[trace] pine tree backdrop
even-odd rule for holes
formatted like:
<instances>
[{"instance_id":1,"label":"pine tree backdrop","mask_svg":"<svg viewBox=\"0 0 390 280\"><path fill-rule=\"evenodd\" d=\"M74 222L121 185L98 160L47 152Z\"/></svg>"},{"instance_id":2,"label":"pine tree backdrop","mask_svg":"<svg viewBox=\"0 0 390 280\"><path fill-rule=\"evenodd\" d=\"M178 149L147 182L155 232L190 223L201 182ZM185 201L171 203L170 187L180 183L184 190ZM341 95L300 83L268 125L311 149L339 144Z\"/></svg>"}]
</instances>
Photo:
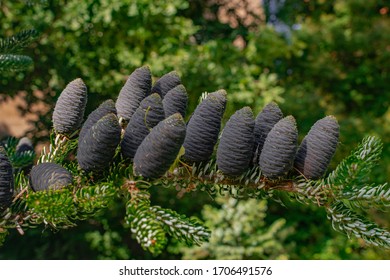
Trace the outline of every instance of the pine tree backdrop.
<instances>
[{"instance_id":1,"label":"pine tree backdrop","mask_svg":"<svg viewBox=\"0 0 390 280\"><path fill-rule=\"evenodd\" d=\"M20 232L36 224L44 224L47 228L60 229L83 224L77 220L91 221L91 217L106 216L101 221L103 228L108 229L113 225L108 219L107 211L123 207L125 215L114 217L124 223L120 226L128 227L143 248L155 254L161 252L167 244L169 249L174 255L179 252L185 256L191 252L196 252L196 258L226 258L233 249L242 247L236 255L232 253L231 258L287 258L289 250L285 245L306 247L299 244L283 243L294 235L292 227L282 228L283 219L270 228L270 232L264 231L261 218L265 205L257 205L249 199L247 207L259 207L260 222L249 229L244 227L242 234L248 232L247 239L252 235L260 234L260 237L251 243L240 242L244 235L229 233L237 218L231 217L231 227L226 227L226 235L217 242L199 220L186 218L178 210L174 211L168 207L161 208L157 205L167 205L167 201L159 203L158 199L172 200L175 196L202 195L197 193L202 192L214 198L221 196L232 199L227 205L241 205L247 201L244 197L261 198L267 198L272 208L274 202L288 204L288 208L296 207L289 202L298 200L310 205L308 209L319 207L325 210L335 229L360 238L366 242L384 247L388 246L388 232L379 228L365 217L374 208L382 209L387 206L389 193L387 184L373 183L368 180L368 174L377 170L375 166L378 162L382 144L378 137L365 137L354 151L344 140L340 148L352 153L335 167L335 161L331 172L323 179L316 181L309 181L301 177L290 178L286 181L269 183L262 180L257 170L252 170L240 178L230 179L220 178L216 169L214 161L207 165L186 167L179 164L179 169L158 180L150 181L138 181L139 177L132 177L132 167L117 158L106 172L98 179L82 175L74 162L66 162L67 155L74 153L77 148L77 138L68 139L51 133L51 148L42 155L40 161L50 161L60 163L70 170L77 184L65 190L53 192L33 192L27 189L28 182L25 176L15 176L15 182L17 187L15 203L3 215L3 228L18 228ZM103 256L110 257L109 249L118 248L112 255L126 257L130 253L114 244L122 239L117 230L104 230L104 234L97 232L89 232L85 237ZM261 109L267 102L267 98L282 102L287 96L280 84L274 84L273 75L261 75L255 86L266 86L261 91L264 98L260 98L255 110ZM26 45L36 34L31 30L2 41L2 57L12 55ZM243 84L241 88L231 89L241 93L228 95L228 107L225 116L227 121L234 110L229 104L234 103L236 108L251 102L254 90ZM9 139L6 145L7 154L18 172L32 161L33 153L16 154L17 139ZM199 249L195 248L187 250L182 245L177 245L175 239L192 244L203 244ZM194 97L190 94L189 111L191 113L198 102L192 102ZM7 43L20 41L19 48L10 48ZM154 62L152 68L163 74L166 69L153 66ZM271 232L279 232L277 239L269 237ZM204 218L212 221L212 216L205 211ZM247 55L251 56L251 46L249 41ZM191 80L186 87L190 89L195 80ZM16 65L23 60L9 60ZM160 186L168 187L161 190L167 192L162 196ZM252 213L244 211L249 220ZM222 59L214 56L202 59ZM309 211L314 219L318 214ZM194 207L198 203L191 200L186 204L194 203ZM288 219L282 213L278 218ZM189 167L191 175L184 173ZM210 230L216 225L208 223ZM214 244L215 249L206 249ZM329 252L327 257L337 253ZM7 230L2 230L4 238ZM97 104L87 105L96 108ZM262 241L258 246L252 245ZM341 133L344 126L341 122ZM94 82L92 88L98 86ZM90 84L86 82L90 91ZM218 231L218 227L211 232ZM276 248L275 252L269 253Z\"/></svg>"}]
</instances>

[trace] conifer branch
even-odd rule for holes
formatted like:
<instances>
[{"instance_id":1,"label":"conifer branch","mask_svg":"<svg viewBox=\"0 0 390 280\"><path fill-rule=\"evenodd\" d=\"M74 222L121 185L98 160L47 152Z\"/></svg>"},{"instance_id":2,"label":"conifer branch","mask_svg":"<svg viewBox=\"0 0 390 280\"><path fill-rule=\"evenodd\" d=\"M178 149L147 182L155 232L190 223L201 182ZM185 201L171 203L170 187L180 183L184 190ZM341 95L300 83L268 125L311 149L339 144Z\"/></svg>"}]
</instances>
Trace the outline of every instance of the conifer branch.
<instances>
[{"instance_id":1,"label":"conifer branch","mask_svg":"<svg viewBox=\"0 0 390 280\"><path fill-rule=\"evenodd\" d=\"M15 35L8 37L4 39L0 39L0 54L4 54L8 53L18 52L25 48L38 37L38 33L37 31L33 29L28 29L30 30L24 30L20 32Z\"/></svg>"},{"instance_id":2,"label":"conifer branch","mask_svg":"<svg viewBox=\"0 0 390 280\"><path fill-rule=\"evenodd\" d=\"M129 226L137 241L144 249L149 251L154 254L160 254L167 243L166 235L161 223L156 219L156 215L150 210L150 206L149 193L145 191L141 191L134 186L129 187L130 198L131 197L127 204L125 222L127 226Z\"/></svg>"},{"instance_id":3,"label":"conifer branch","mask_svg":"<svg viewBox=\"0 0 390 280\"><path fill-rule=\"evenodd\" d=\"M345 191L342 193L342 197L347 200L356 207L361 208L375 207L380 209L381 208L390 207L390 186L386 183L384 184L375 185L373 184L369 184L363 187L349 188L349 191Z\"/></svg>"},{"instance_id":4,"label":"conifer branch","mask_svg":"<svg viewBox=\"0 0 390 280\"><path fill-rule=\"evenodd\" d=\"M20 32L15 35L2 39L0 37L0 73L3 72L20 71L28 69L33 63L32 59L28 56L17 54L20 51L29 45L33 41L37 38L38 32L33 29L28 30L24 30Z\"/></svg>"},{"instance_id":5,"label":"conifer branch","mask_svg":"<svg viewBox=\"0 0 390 280\"><path fill-rule=\"evenodd\" d=\"M204 242L207 242L210 236L211 232L195 219L190 219L183 215L181 215L170 209L164 209L159 206L153 206L149 209L154 213L157 220L164 224L165 231L174 237L178 240L185 241L189 246L195 244L199 246Z\"/></svg>"},{"instance_id":6,"label":"conifer branch","mask_svg":"<svg viewBox=\"0 0 390 280\"><path fill-rule=\"evenodd\" d=\"M333 228L338 231L346 233L349 237L354 236L362 239L369 244L382 247L388 249L390 248L390 232L386 230L382 229L376 224L367 220L354 212L349 208L341 201L338 201L325 208L328 213L328 217L332 222Z\"/></svg>"},{"instance_id":7,"label":"conifer branch","mask_svg":"<svg viewBox=\"0 0 390 280\"><path fill-rule=\"evenodd\" d=\"M6 54L0 54L0 72L13 71L21 71L26 69L30 67L33 63L32 59L29 57L24 55Z\"/></svg>"},{"instance_id":8,"label":"conifer branch","mask_svg":"<svg viewBox=\"0 0 390 280\"><path fill-rule=\"evenodd\" d=\"M327 180L329 184L338 186L342 187L342 191L347 191L351 188L362 186L366 186L365 185L369 178L369 174L379 161L382 150L383 145L380 139L372 136L368 136L362 140L361 144L346 158L341 162L338 165L334 171L330 173Z\"/></svg>"}]
</instances>

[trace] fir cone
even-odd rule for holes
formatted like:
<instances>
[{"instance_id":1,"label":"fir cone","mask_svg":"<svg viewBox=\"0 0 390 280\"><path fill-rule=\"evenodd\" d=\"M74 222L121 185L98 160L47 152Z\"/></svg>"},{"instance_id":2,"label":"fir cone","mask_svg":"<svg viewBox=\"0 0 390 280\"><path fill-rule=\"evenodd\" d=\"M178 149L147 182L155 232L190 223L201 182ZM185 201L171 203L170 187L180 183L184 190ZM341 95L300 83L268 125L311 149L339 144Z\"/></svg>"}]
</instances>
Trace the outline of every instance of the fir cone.
<instances>
[{"instance_id":1,"label":"fir cone","mask_svg":"<svg viewBox=\"0 0 390 280\"><path fill-rule=\"evenodd\" d=\"M175 113L180 113L185 119L186 108L187 110L188 96L185 88L183 85L179 85L168 91L163 100L163 104L166 118Z\"/></svg>"},{"instance_id":2,"label":"fir cone","mask_svg":"<svg viewBox=\"0 0 390 280\"><path fill-rule=\"evenodd\" d=\"M126 157L131 159L135 156L136 151L143 140L149 133L151 129L164 119L164 111L162 101L160 95L154 93L143 100L138 108L132 117L129 123L126 128L123 139L121 145L122 154Z\"/></svg>"},{"instance_id":3,"label":"fir cone","mask_svg":"<svg viewBox=\"0 0 390 280\"><path fill-rule=\"evenodd\" d=\"M73 179L72 174L62 166L54 163L47 162L43 163L37 165L32 168L29 179L30 186L35 192L39 191L54 190L58 190L72 183Z\"/></svg>"},{"instance_id":4,"label":"fir cone","mask_svg":"<svg viewBox=\"0 0 390 280\"><path fill-rule=\"evenodd\" d=\"M121 128L115 114L109 113L94 124L79 141L77 155L77 159L79 164L82 169L88 172L91 171L101 171L108 167L115 154L115 150L119 144L121 136Z\"/></svg>"},{"instance_id":5,"label":"fir cone","mask_svg":"<svg viewBox=\"0 0 390 280\"><path fill-rule=\"evenodd\" d=\"M263 147L266 138L268 134L271 130L275 124L283 118L283 113L275 102L271 102L264 107L262 111L258 114L255 120L255 124L254 133L255 137L254 152L253 163L258 164L259 157Z\"/></svg>"},{"instance_id":6,"label":"fir cone","mask_svg":"<svg viewBox=\"0 0 390 280\"><path fill-rule=\"evenodd\" d=\"M279 121L271 130L268 134L261 153L259 161L260 169L265 176L271 179L275 179L279 177L283 177L285 175L292 169L297 149L297 143L298 133L294 117L288 116Z\"/></svg>"},{"instance_id":7,"label":"fir cone","mask_svg":"<svg viewBox=\"0 0 390 280\"><path fill-rule=\"evenodd\" d=\"M79 143L81 140L93 125L106 115L111 113L116 114L116 110L114 101L110 99L105 101L99 106L99 107L90 113L87 119L84 123L80 131L79 136Z\"/></svg>"},{"instance_id":8,"label":"fir cone","mask_svg":"<svg viewBox=\"0 0 390 280\"><path fill-rule=\"evenodd\" d=\"M327 116L317 121L310 130L303 140L298 150L295 160L295 166L306 178L313 179L317 179L323 176L336 150L339 136L339 126L335 117L331 116Z\"/></svg>"},{"instance_id":9,"label":"fir cone","mask_svg":"<svg viewBox=\"0 0 390 280\"><path fill-rule=\"evenodd\" d=\"M0 147L0 210L4 209L10 206L11 202L12 202L12 198L14 191L14 190L13 167L6 154L4 150Z\"/></svg>"},{"instance_id":10,"label":"fir cone","mask_svg":"<svg viewBox=\"0 0 390 280\"><path fill-rule=\"evenodd\" d=\"M224 127L217 151L217 168L227 175L240 175L248 169L253 154L254 136L253 132L255 124L253 113L250 107L245 107L233 114Z\"/></svg>"},{"instance_id":11,"label":"fir cone","mask_svg":"<svg viewBox=\"0 0 390 280\"><path fill-rule=\"evenodd\" d=\"M116 106L118 117L120 117L127 121L129 121L136 110L139 106L142 100L149 95L150 95L151 91L152 79L150 69L148 66L143 66L133 71L122 88L119 94L116 102Z\"/></svg>"},{"instance_id":12,"label":"fir cone","mask_svg":"<svg viewBox=\"0 0 390 280\"><path fill-rule=\"evenodd\" d=\"M197 107L188 123L186 137L184 143L185 153L183 157L186 161L198 163L208 161L212 155L216 142L217 142L220 130L222 117L225 110L226 102L226 90L219 90L208 95Z\"/></svg>"},{"instance_id":13,"label":"fir cone","mask_svg":"<svg viewBox=\"0 0 390 280\"><path fill-rule=\"evenodd\" d=\"M152 88L152 93L157 93L164 99L166 94L172 89L181 84L181 80L177 72L175 70L164 75L159 79L156 82Z\"/></svg>"},{"instance_id":14,"label":"fir cone","mask_svg":"<svg viewBox=\"0 0 390 280\"><path fill-rule=\"evenodd\" d=\"M54 128L56 132L61 134L70 135L79 128L83 120L84 113L87 101L87 88L82 79L78 78L69 83L62 92L59 97L54 109L53 116L53 122Z\"/></svg>"},{"instance_id":15,"label":"fir cone","mask_svg":"<svg viewBox=\"0 0 390 280\"><path fill-rule=\"evenodd\" d=\"M178 112L177 114L172 115L155 126L145 138L137 150L135 155L133 168L136 175L140 175L146 178L157 178L165 174L165 173L174 162L179 152L185 137L186 131L186 126L182 117Z\"/></svg>"}]
</instances>

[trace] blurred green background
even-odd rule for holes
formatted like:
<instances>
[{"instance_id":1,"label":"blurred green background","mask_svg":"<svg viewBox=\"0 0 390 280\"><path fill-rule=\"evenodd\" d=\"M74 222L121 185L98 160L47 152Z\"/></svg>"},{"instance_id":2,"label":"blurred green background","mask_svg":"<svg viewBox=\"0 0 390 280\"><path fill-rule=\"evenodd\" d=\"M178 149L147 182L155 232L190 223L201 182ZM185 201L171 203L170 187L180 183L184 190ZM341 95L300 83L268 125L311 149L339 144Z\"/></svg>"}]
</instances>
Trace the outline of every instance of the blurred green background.
<instances>
[{"instance_id":1,"label":"blurred green background","mask_svg":"<svg viewBox=\"0 0 390 280\"><path fill-rule=\"evenodd\" d=\"M32 130L28 132L35 144L46 143L51 127L51 115L56 99L66 84L80 76L89 88L88 113L106 99L115 99L129 74L137 67L149 65L155 78L175 69L179 73L190 97L189 112L193 111L201 94L223 88L228 91L228 105L225 120L236 110L244 106L250 106L256 115L269 101L277 101L285 115L293 115L297 120L300 137L303 138L315 121L327 115L336 115L341 127L340 144L331 165L332 169L367 135L378 135L384 142L383 157L371 180L381 183L390 181L390 5L389 1L357 0L337 1L314 0L268 1L200 0L89 0L43 1L0 1L0 29L2 38L26 29L35 28L41 35L24 53L33 58L34 66L30 71L0 75L0 103L22 93L27 105L19 109L25 114L37 111L37 103L42 108ZM155 257L142 250L121 223L124 209L121 204L72 229L55 232L41 228L28 230L24 237L13 231L0 251L0 259L230 259L390 259L389 250L367 246L360 240L335 232L322 209L297 203L289 203L285 208L272 201L237 201L228 198L212 200L204 193L177 194L176 190L156 189L152 191L153 203L172 208L183 214L199 217L214 231L210 242L201 247L189 248L172 240L165 254ZM370 218L390 230L389 213L372 211Z\"/></svg>"}]
</instances>

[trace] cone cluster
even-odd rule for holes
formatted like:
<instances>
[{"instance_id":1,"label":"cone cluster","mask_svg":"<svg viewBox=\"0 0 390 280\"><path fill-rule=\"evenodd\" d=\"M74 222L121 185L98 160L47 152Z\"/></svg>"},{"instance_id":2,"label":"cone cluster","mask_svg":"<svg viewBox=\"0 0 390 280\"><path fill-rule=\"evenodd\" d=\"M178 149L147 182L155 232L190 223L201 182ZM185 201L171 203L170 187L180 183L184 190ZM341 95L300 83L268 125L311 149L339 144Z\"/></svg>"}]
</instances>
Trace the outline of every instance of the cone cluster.
<instances>
[{"instance_id":1,"label":"cone cluster","mask_svg":"<svg viewBox=\"0 0 390 280\"><path fill-rule=\"evenodd\" d=\"M90 114L82 126L87 90L81 79L77 79L67 85L59 97L53 116L54 129L57 133L70 135L80 128L77 156L79 167L86 172L100 172L106 170L118 152L125 159L133 163L133 171L135 175L147 178L157 178L164 175L179 157L189 164L197 164L209 162L215 152L217 169L226 176L240 176L255 166L259 166L262 175L270 179L280 179L298 172L310 179L317 179L324 175L337 146L339 134L339 126L334 116L328 116L316 122L298 147L298 127L293 116L284 116L277 104L273 102L266 105L255 118L251 108L245 107L235 112L229 119L221 132L221 125L227 102L227 93L223 89L207 94L196 108L186 124L185 120L188 98L187 92L178 74L174 71L164 74L152 87L152 77L149 67L145 66L137 69L130 74L116 101L108 100L104 102ZM33 190L37 191L61 188L72 183L72 176L65 168L53 163L44 163L36 166L31 170L30 183ZM0 153L0 206L8 206L13 191L12 168L4 153ZM126 127L121 128L120 119L125 120ZM180 152L184 147L184 153Z\"/></svg>"},{"instance_id":2,"label":"cone cluster","mask_svg":"<svg viewBox=\"0 0 390 280\"><path fill-rule=\"evenodd\" d=\"M77 155L77 160L81 169L87 172L99 172L108 168L119 146L121 156L134 162L133 167L136 174L149 178L153 178L163 175L169 168L175 160L183 144L186 133L186 126L184 119L186 113L188 98L186 89L181 83L179 75L174 71L164 74L152 87L152 77L149 67L143 66L131 73L121 90L116 101L108 100L104 102L88 116L80 131ZM127 125L122 131L120 119L124 120Z\"/></svg>"}]
</instances>

